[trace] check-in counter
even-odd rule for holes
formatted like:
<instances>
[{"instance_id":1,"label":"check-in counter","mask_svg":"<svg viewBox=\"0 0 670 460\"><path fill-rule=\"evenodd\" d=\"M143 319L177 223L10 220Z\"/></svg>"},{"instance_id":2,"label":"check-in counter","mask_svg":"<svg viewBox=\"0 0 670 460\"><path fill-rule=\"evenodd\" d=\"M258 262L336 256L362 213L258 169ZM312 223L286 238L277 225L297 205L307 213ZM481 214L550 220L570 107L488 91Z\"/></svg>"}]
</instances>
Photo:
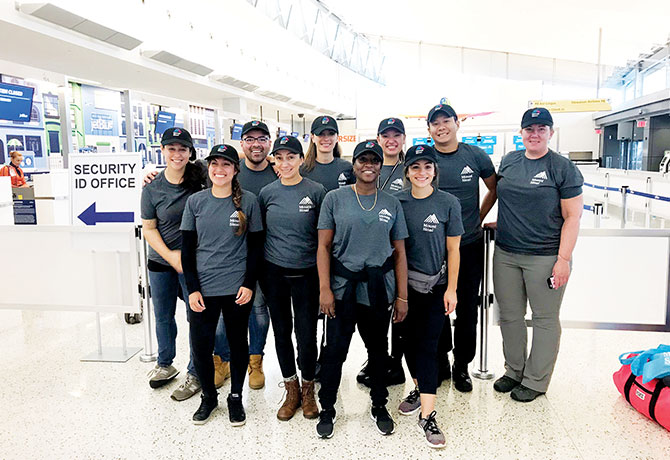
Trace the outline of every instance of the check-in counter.
<instances>
[{"instance_id":1,"label":"check-in counter","mask_svg":"<svg viewBox=\"0 0 670 460\"><path fill-rule=\"evenodd\" d=\"M69 177L69 170L63 169L50 171L48 174L42 174L34 176L33 180L37 217L37 223L40 225L70 225Z\"/></svg>"}]
</instances>

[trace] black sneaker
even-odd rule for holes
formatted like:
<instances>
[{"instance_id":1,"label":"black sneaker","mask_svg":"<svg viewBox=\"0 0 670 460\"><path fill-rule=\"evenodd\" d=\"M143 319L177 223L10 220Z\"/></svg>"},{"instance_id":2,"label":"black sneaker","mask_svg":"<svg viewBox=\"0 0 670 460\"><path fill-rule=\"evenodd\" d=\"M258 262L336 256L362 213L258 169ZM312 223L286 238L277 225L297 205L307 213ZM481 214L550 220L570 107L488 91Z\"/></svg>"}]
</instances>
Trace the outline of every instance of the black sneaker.
<instances>
[{"instance_id":1,"label":"black sneaker","mask_svg":"<svg viewBox=\"0 0 670 460\"><path fill-rule=\"evenodd\" d=\"M331 438L333 436L334 426L336 419L336 412L334 409L326 410L322 409L319 414L319 421L316 426L316 430L319 437L325 439Z\"/></svg>"},{"instance_id":2,"label":"black sneaker","mask_svg":"<svg viewBox=\"0 0 670 460\"><path fill-rule=\"evenodd\" d=\"M201 394L201 402L199 407L195 413L192 418L193 423L197 425L202 425L206 423L209 419L214 410L218 407L218 402L216 397L212 398L208 398Z\"/></svg>"},{"instance_id":3,"label":"black sneaker","mask_svg":"<svg viewBox=\"0 0 670 460\"><path fill-rule=\"evenodd\" d=\"M472 382L469 375L467 366L461 366L457 364L459 363L454 363L452 376L453 380L454 386L458 391L463 392L471 392L473 388Z\"/></svg>"},{"instance_id":4,"label":"black sneaker","mask_svg":"<svg viewBox=\"0 0 670 460\"><path fill-rule=\"evenodd\" d=\"M234 395L230 394L227 399L227 402L229 414L229 420L232 426L243 426L246 422L246 416L242 401L242 397L241 394Z\"/></svg>"},{"instance_id":5,"label":"black sneaker","mask_svg":"<svg viewBox=\"0 0 670 460\"><path fill-rule=\"evenodd\" d=\"M441 382L451 379L452 376L451 371L451 367L450 362L448 357L443 358L438 358L438 387L443 383Z\"/></svg>"},{"instance_id":6,"label":"black sneaker","mask_svg":"<svg viewBox=\"0 0 670 460\"><path fill-rule=\"evenodd\" d=\"M396 385L405 383L405 374L402 365L401 359L397 359L392 357L389 360L389 366L387 374L387 386Z\"/></svg>"},{"instance_id":7,"label":"black sneaker","mask_svg":"<svg viewBox=\"0 0 670 460\"><path fill-rule=\"evenodd\" d=\"M385 406L377 406L379 407L372 406L370 414L371 414L371 419L375 421L378 431L383 435L389 435L394 433L395 429L395 423L388 412Z\"/></svg>"},{"instance_id":8,"label":"black sneaker","mask_svg":"<svg viewBox=\"0 0 670 460\"><path fill-rule=\"evenodd\" d=\"M493 385L494 390L498 392L505 393L512 391L515 388L521 384L517 381L505 375L495 381Z\"/></svg>"}]
</instances>

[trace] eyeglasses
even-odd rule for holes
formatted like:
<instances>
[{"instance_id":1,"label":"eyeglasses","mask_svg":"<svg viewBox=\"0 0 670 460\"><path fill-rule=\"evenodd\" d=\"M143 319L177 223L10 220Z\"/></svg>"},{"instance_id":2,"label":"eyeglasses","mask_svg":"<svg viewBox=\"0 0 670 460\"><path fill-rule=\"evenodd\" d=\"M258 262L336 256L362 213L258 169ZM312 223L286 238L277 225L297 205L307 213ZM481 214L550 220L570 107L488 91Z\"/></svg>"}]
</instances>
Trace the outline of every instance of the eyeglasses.
<instances>
[{"instance_id":1,"label":"eyeglasses","mask_svg":"<svg viewBox=\"0 0 670 460\"><path fill-rule=\"evenodd\" d=\"M253 145L256 141L260 144L264 144L268 142L269 142L270 138L266 136L262 136L258 137L246 137L242 140L248 145Z\"/></svg>"}]
</instances>

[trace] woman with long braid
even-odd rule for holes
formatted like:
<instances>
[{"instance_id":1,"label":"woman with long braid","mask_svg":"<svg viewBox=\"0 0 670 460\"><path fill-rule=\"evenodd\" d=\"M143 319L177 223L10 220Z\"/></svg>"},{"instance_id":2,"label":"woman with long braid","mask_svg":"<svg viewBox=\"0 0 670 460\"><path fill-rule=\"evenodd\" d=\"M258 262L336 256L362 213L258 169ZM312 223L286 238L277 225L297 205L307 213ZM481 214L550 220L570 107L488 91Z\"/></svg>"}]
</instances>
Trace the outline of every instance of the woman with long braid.
<instances>
[{"instance_id":1,"label":"woman with long braid","mask_svg":"<svg viewBox=\"0 0 670 460\"><path fill-rule=\"evenodd\" d=\"M245 424L246 416L242 403L242 391L248 359L247 325L257 278L257 270L262 254L263 235L260 209L255 195L242 190L237 179L239 168L238 154L231 145L215 145L206 160L212 188L197 193L188 198L184 212L181 227L183 239L182 248L182 264L189 294L191 340L195 367L202 384L202 398L200 406L193 416L194 424L204 424L218 405L217 394L214 383L214 367L211 356L214 348L214 339L219 317L223 315L231 353L231 392L227 399L230 423L235 427Z\"/></svg>"}]
</instances>

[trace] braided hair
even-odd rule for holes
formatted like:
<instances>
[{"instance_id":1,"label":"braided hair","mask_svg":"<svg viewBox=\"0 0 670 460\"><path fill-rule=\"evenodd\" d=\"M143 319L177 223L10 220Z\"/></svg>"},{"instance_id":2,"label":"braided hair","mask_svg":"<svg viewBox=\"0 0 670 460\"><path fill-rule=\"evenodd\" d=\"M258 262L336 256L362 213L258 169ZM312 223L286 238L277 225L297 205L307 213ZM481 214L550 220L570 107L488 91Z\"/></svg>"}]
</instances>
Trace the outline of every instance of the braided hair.
<instances>
[{"instance_id":1,"label":"braided hair","mask_svg":"<svg viewBox=\"0 0 670 460\"><path fill-rule=\"evenodd\" d=\"M242 193L242 189L239 183L238 178L236 173L232 181L232 200L238 215L239 225L238 229L235 234L238 236L240 236L244 234L247 228L247 219L241 208ZM239 167L236 163L236 171L239 172Z\"/></svg>"}]
</instances>

